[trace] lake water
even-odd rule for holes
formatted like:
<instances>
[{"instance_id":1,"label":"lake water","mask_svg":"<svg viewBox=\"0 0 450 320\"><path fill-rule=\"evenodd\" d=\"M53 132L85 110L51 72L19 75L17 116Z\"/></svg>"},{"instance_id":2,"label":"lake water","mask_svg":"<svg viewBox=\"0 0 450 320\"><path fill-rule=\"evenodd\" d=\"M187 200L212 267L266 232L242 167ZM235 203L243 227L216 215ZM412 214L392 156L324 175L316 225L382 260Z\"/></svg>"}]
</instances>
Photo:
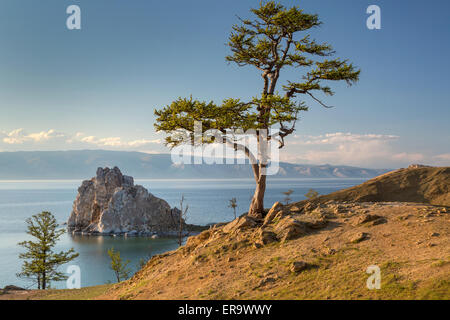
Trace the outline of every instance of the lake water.
<instances>
[{"instance_id":1,"label":"lake water","mask_svg":"<svg viewBox=\"0 0 450 320\"><path fill-rule=\"evenodd\" d=\"M75 180L60 180L56 181L0 181L0 288L10 284L27 287L32 284L15 276L20 271L21 265L18 255L21 250L17 243L27 239L25 219L34 214L44 211L51 211L61 224L67 221L81 181ZM185 203L189 205L188 223L202 225L218 222L230 221L234 218L232 209L228 208L228 200L235 197L238 205L238 214L247 211L251 196L254 190L254 181L250 179L246 180L141 180L137 179L136 183L142 185L155 195L168 201L171 206L179 206L181 195L185 196ZM145 258L177 248L176 239L125 238L117 237L75 237L64 234L56 249L61 251L72 247L81 255L68 265L78 265L81 270L81 286L89 286L103 284L114 281L114 276L109 267L108 249L112 247L121 252L122 257L131 261L130 266L135 272L140 259ZM293 201L303 200L310 187L323 194L363 183L363 179L318 179L284 180L269 179L265 201L266 207L285 198L282 193L290 189L294 191L291 197ZM65 282L51 283L53 288L65 288ZM66 270L67 265L60 270Z\"/></svg>"}]
</instances>

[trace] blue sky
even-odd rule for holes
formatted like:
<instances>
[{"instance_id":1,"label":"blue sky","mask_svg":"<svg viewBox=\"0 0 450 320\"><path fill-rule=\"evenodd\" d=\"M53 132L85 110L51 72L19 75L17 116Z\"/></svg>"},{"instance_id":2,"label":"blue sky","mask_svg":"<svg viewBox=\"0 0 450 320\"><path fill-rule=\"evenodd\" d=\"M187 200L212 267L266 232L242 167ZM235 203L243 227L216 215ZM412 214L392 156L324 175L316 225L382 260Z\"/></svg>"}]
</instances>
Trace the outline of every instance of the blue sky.
<instances>
[{"instance_id":1,"label":"blue sky","mask_svg":"<svg viewBox=\"0 0 450 320\"><path fill-rule=\"evenodd\" d=\"M241 68L226 63L225 56L229 53L226 43L232 24L237 23L236 15L249 18L249 8L257 5L260 1L206 0L177 1L125 0L1 0L0 9L0 151L90 149L132 150L148 152L169 152L161 143L162 135L155 135L153 109L168 104L178 97L192 95L198 99L219 101L228 97L247 99L260 92L262 83L259 72L250 67ZM450 166L450 105L450 58L450 2L446 0L420 1L304 0L300 1L281 1L285 6L298 5L308 12L318 13L324 25L312 33L317 40L328 42L334 46L338 56L349 59L362 70L360 82L355 87L335 86L336 96L325 99L335 109L325 109L313 103L298 125L296 135L290 138L281 158L292 162L321 164L326 163L356 165L370 167L397 167L416 162ZM80 5L82 12L82 30L67 30L65 9L72 4ZM366 8L372 4L380 5L382 15L382 30L366 29ZM302 70L292 70L283 75L283 80L301 78Z\"/></svg>"}]
</instances>

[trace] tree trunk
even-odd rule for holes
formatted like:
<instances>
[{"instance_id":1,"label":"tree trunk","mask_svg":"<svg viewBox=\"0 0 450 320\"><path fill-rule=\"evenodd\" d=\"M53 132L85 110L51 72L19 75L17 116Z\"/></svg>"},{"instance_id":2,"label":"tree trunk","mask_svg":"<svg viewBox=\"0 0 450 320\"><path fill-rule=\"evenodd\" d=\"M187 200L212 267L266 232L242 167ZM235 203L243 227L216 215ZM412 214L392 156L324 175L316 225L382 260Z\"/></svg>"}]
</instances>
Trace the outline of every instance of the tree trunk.
<instances>
[{"instance_id":1,"label":"tree trunk","mask_svg":"<svg viewBox=\"0 0 450 320\"><path fill-rule=\"evenodd\" d=\"M47 273L43 272L42 277L42 290L45 290L46 288L46 274Z\"/></svg>"},{"instance_id":2,"label":"tree trunk","mask_svg":"<svg viewBox=\"0 0 450 320\"><path fill-rule=\"evenodd\" d=\"M248 215L253 218L260 219L264 217L264 199L266 187L266 171L268 156L268 141L267 136L264 136L264 133L259 132L257 137L258 149L258 159L259 163L252 165L253 170L256 184L256 188L250 206Z\"/></svg>"},{"instance_id":3,"label":"tree trunk","mask_svg":"<svg viewBox=\"0 0 450 320\"><path fill-rule=\"evenodd\" d=\"M266 187L266 175L260 175L258 179L257 179L255 192L253 196L248 215L251 217L259 219L263 218L264 214L264 198Z\"/></svg>"}]
</instances>

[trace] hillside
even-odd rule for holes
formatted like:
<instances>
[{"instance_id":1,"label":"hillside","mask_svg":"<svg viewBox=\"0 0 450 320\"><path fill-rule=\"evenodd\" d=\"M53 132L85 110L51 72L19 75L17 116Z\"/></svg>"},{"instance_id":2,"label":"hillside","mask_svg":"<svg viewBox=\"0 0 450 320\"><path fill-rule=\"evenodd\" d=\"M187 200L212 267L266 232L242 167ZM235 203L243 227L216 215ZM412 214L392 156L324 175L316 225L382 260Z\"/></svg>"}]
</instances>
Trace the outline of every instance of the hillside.
<instances>
[{"instance_id":1,"label":"hillside","mask_svg":"<svg viewBox=\"0 0 450 320\"><path fill-rule=\"evenodd\" d=\"M302 202L287 206L277 203L269 211L262 222L243 216L224 226L217 226L195 237L190 238L185 246L173 252L153 258L144 269L129 281L118 285L101 298L152 299L364 299L370 298L395 299L450 299L450 221L447 208L409 202L446 203L450 184L449 174L450 168L419 168L400 170L381 176L359 186L323 197L317 202ZM380 266L382 275L381 290L368 290L365 283L368 276L365 271L370 264ZM406 202L384 202L380 201L410 201Z\"/></svg>"},{"instance_id":2,"label":"hillside","mask_svg":"<svg viewBox=\"0 0 450 320\"><path fill-rule=\"evenodd\" d=\"M216 227L190 239L187 245L175 251L155 257L136 275L130 280L114 287L98 298L105 299L450 299L450 227L447 209L429 206L404 203L356 204L345 204L332 202L301 214L297 213L295 206L277 209L277 217L266 225L249 222L245 217L227 226ZM381 290L369 290L366 286L368 275L365 270L373 264L381 268Z\"/></svg>"},{"instance_id":3,"label":"hillside","mask_svg":"<svg viewBox=\"0 0 450 320\"><path fill-rule=\"evenodd\" d=\"M395 201L404 202L425 203L435 205L450 206L450 167L421 167L417 168L410 168L397 170L380 176L370 180L360 185L319 197L316 201L321 202L325 202L331 200L337 201L374 202L391 202Z\"/></svg>"},{"instance_id":4,"label":"hillside","mask_svg":"<svg viewBox=\"0 0 450 320\"><path fill-rule=\"evenodd\" d=\"M447 201L449 183L448 174L450 168L418 168L400 170L381 176L359 186L321 197L313 201L304 201L288 205L275 203L262 220L256 220L244 215L227 224L218 224L196 236L189 238L186 245L174 251L155 256L135 275L129 280L113 286L86 288L76 291L59 290L42 293L34 291L0 296L5 299L62 299L66 298L95 299L446 299L450 299L450 206L441 204ZM381 289L368 290L366 283L369 276L366 271L369 266L378 266L381 271ZM389 202L382 199L406 199L410 202ZM411 202L422 199L436 205Z\"/></svg>"},{"instance_id":5,"label":"hillside","mask_svg":"<svg viewBox=\"0 0 450 320\"><path fill-rule=\"evenodd\" d=\"M136 152L131 152L96 150L81 150L77 151L18 152L0 152L0 180L39 179L81 179L92 174L99 167L112 167L117 166L130 175L142 179L148 178L157 179L196 179L200 177L204 179L239 178L252 178L252 171L248 165L209 165L205 164L199 165L173 165L170 154L151 154ZM305 165L285 163L280 163L280 171L276 178L363 178L367 179L389 171L384 169L368 169L345 166L317 165Z\"/></svg>"}]
</instances>

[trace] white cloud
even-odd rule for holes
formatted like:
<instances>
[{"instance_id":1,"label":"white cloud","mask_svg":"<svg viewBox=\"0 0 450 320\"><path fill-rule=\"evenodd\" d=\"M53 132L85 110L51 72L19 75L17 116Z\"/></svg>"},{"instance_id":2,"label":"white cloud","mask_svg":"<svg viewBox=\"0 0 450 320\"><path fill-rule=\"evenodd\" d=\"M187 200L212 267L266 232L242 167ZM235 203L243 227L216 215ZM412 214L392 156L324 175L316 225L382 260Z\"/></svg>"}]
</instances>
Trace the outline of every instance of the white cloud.
<instances>
[{"instance_id":1,"label":"white cloud","mask_svg":"<svg viewBox=\"0 0 450 320\"><path fill-rule=\"evenodd\" d=\"M56 130L51 129L47 131L43 131L36 133L27 134L24 129L20 128L12 131L8 133L4 133L5 137L3 138L3 142L9 144L22 144L26 142L39 142L48 141L54 139L63 138L67 135L54 131Z\"/></svg>"},{"instance_id":2,"label":"white cloud","mask_svg":"<svg viewBox=\"0 0 450 320\"><path fill-rule=\"evenodd\" d=\"M392 144L398 144L399 137L394 135L374 134L358 134L337 132L314 136L304 136L296 135L289 139L286 145L286 149L280 153L283 161L287 161L300 163L321 164L327 163L331 164L350 165L368 167L399 167L406 166L413 163L421 163L433 165L449 165L450 161L449 153L436 156L418 152L408 152L400 150Z\"/></svg>"},{"instance_id":3,"label":"white cloud","mask_svg":"<svg viewBox=\"0 0 450 320\"><path fill-rule=\"evenodd\" d=\"M84 137L82 134L77 136L78 139L83 142L100 146L113 147L138 147L147 146L153 144L161 144L161 139L150 140L148 139L143 139L128 141L122 141L121 137L116 137L98 138L94 136L88 136Z\"/></svg>"},{"instance_id":4,"label":"white cloud","mask_svg":"<svg viewBox=\"0 0 450 320\"><path fill-rule=\"evenodd\" d=\"M447 154L441 154L434 157L439 160L450 161L450 153L445 153Z\"/></svg>"},{"instance_id":5,"label":"white cloud","mask_svg":"<svg viewBox=\"0 0 450 320\"><path fill-rule=\"evenodd\" d=\"M143 139L139 139L141 140L136 140L128 142L128 145L132 147L138 147L150 144L161 144L162 142L162 140L160 139L149 140Z\"/></svg>"},{"instance_id":6,"label":"white cloud","mask_svg":"<svg viewBox=\"0 0 450 320\"><path fill-rule=\"evenodd\" d=\"M123 144L120 137L118 137L96 138L95 136L86 136L88 137L81 138L81 141L86 143L93 144L100 146L108 146L115 147L122 146Z\"/></svg>"},{"instance_id":7,"label":"white cloud","mask_svg":"<svg viewBox=\"0 0 450 320\"><path fill-rule=\"evenodd\" d=\"M406 153L405 152L401 153L395 154L391 157L396 160L405 161L409 163L424 161L426 157L425 156L424 154L418 153Z\"/></svg>"},{"instance_id":8,"label":"white cloud","mask_svg":"<svg viewBox=\"0 0 450 320\"><path fill-rule=\"evenodd\" d=\"M20 128L7 132L0 132L0 149L13 151L18 150L48 150L75 149L90 148L94 147L99 148L123 150L134 150L138 151L150 150L153 152L162 151L164 150L151 150L157 146L162 146L162 139L144 139L144 138L127 141L120 137L99 137L91 135L87 135L82 132L78 132L73 135L59 132L53 129L31 133L27 133L24 129Z\"/></svg>"},{"instance_id":9,"label":"white cloud","mask_svg":"<svg viewBox=\"0 0 450 320\"><path fill-rule=\"evenodd\" d=\"M51 139L63 138L67 136L63 133L59 133L52 129L51 129L47 131L42 131L38 133L33 133L28 135L27 137L37 142L50 140Z\"/></svg>"},{"instance_id":10,"label":"white cloud","mask_svg":"<svg viewBox=\"0 0 450 320\"><path fill-rule=\"evenodd\" d=\"M298 145L331 145L341 143L358 143L362 142L383 141L390 141L398 139L400 137L393 135L371 134L357 134L337 132L338 133L328 133L323 135L313 136L302 136L294 135L295 140L291 144Z\"/></svg>"},{"instance_id":11,"label":"white cloud","mask_svg":"<svg viewBox=\"0 0 450 320\"><path fill-rule=\"evenodd\" d=\"M3 138L3 142L9 144L20 144L24 142L23 137L24 136L23 129L20 128L12 131L8 133L3 133L4 136L7 136Z\"/></svg>"},{"instance_id":12,"label":"white cloud","mask_svg":"<svg viewBox=\"0 0 450 320\"><path fill-rule=\"evenodd\" d=\"M446 154L441 154L434 156L433 162L432 163L439 166L450 166L450 153L444 153Z\"/></svg>"}]
</instances>

